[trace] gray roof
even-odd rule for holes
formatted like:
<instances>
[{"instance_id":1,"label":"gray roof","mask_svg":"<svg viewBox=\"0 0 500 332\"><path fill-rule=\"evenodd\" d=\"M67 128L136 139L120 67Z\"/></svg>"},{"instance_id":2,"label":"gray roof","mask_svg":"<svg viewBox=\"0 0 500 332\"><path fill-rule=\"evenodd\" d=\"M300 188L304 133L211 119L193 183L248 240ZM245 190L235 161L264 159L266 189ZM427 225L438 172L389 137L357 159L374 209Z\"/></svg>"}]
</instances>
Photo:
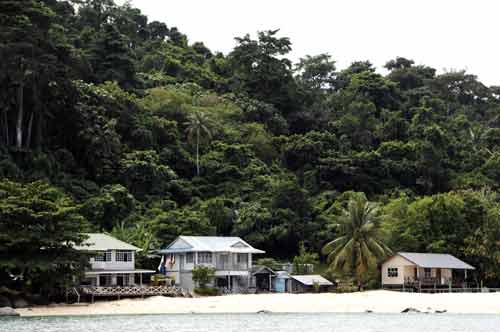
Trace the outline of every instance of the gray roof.
<instances>
[{"instance_id":1,"label":"gray roof","mask_svg":"<svg viewBox=\"0 0 500 332\"><path fill-rule=\"evenodd\" d=\"M305 285L310 286L314 285L315 283L320 285L321 286L331 286L334 284L320 275L291 275L291 278Z\"/></svg>"},{"instance_id":2,"label":"gray roof","mask_svg":"<svg viewBox=\"0 0 500 332\"><path fill-rule=\"evenodd\" d=\"M449 254L422 253L397 252L398 256L401 256L410 261L416 265L423 268L437 268L460 269L466 269L471 270L475 269L474 267Z\"/></svg>"},{"instance_id":3,"label":"gray roof","mask_svg":"<svg viewBox=\"0 0 500 332\"><path fill-rule=\"evenodd\" d=\"M128 270L90 270L85 272L85 274L90 276L91 275L112 274L140 274L142 273L149 274L157 272L155 270L137 269L130 269Z\"/></svg>"},{"instance_id":4,"label":"gray roof","mask_svg":"<svg viewBox=\"0 0 500 332\"><path fill-rule=\"evenodd\" d=\"M141 249L122 241L115 238L109 235L101 233L87 233L88 239L83 242L80 246L73 247L78 250L95 251L120 250L141 251Z\"/></svg>"},{"instance_id":5,"label":"gray roof","mask_svg":"<svg viewBox=\"0 0 500 332\"><path fill-rule=\"evenodd\" d=\"M182 252L198 252L202 251L215 252L252 253L266 253L263 251L255 248L240 238L238 237L227 237L205 236L180 236L164 249L157 251L162 254Z\"/></svg>"},{"instance_id":6,"label":"gray roof","mask_svg":"<svg viewBox=\"0 0 500 332\"><path fill-rule=\"evenodd\" d=\"M274 271L270 268L266 266L253 266L252 269L252 275L259 274L267 274L276 275L275 271Z\"/></svg>"}]
</instances>

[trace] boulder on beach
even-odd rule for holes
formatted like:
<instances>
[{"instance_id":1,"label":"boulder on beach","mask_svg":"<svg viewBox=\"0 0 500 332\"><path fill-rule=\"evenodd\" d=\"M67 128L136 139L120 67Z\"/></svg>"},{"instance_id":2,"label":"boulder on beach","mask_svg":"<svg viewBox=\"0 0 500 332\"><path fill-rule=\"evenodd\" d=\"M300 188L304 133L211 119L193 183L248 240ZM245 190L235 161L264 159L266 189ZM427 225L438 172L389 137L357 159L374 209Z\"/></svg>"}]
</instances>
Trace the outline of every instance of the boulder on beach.
<instances>
[{"instance_id":1,"label":"boulder on beach","mask_svg":"<svg viewBox=\"0 0 500 332\"><path fill-rule=\"evenodd\" d=\"M402 311L400 312L403 313L420 313L420 310L413 308L407 308Z\"/></svg>"},{"instance_id":2,"label":"boulder on beach","mask_svg":"<svg viewBox=\"0 0 500 332\"><path fill-rule=\"evenodd\" d=\"M269 310L261 310L256 313L258 314L268 314L272 312Z\"/></svg>"},{"instance_id":3,"label":"boulder on beach","mask_svg":"<svg viewBox=\"0 0 500 332\"><path fill-rule=\"evenodd\" d=\"M20 314L16 312L13 308L9 307L0 307L0 317L5 316L20 316Z\"/></svg>"}]
</instances>

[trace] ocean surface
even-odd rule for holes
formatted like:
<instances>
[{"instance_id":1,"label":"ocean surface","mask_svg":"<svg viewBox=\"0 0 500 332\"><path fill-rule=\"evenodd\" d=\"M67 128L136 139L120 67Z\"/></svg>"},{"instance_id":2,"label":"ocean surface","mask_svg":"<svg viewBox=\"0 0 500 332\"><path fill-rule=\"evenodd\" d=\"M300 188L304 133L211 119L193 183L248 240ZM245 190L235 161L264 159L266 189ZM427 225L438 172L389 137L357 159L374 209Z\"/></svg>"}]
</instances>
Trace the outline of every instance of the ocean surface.
<instances>
[{"instance_id":1,"label":"ocean surface","mask_svg":"<svg viewBox=\"0 0 500 332\"><path fill-rule=\"evenodd\" d=\"M500 332L500 315L466 315L444 314L377 314L373 313L359 314L332 314L322 313L320 314L183 314L127 316L94 316L60 317L4 318L0 318L0 332L154 332L243 332L247 331L272 332L284 331L289 332L299 331L316 332L445 332Z\"/></svg>"}]
</instances>

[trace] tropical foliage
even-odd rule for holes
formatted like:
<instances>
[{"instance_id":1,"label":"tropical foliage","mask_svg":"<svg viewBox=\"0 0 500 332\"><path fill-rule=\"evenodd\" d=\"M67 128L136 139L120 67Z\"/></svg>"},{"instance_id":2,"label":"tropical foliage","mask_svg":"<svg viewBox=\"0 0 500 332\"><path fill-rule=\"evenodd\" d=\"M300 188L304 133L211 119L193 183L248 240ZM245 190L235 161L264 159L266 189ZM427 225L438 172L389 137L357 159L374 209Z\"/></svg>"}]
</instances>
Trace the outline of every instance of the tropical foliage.
<instances>
[{"instance_id":1,"label":"tropical foliage","mask_svg":"<svg viewBox=\"0 0 500 332\"><path fill-rule=\"evenodd\" d=\"M346 267L348 262L359 275L369 267L377 250L373 242L365 243L370 249L346 246L345 239L357 237L359 231L395 250L449 252L479 268L473 277L490 285L500 285L500 247L498 243L500 196L500 87L486 87L473 75L464 71L440 72L402 57L387 61L387 75L380 74L369 61L356 61L346 68L337 68L334 57L324 54L306 56L294 64L289 57L293 42L276 30L236 38L236 46L228 55L210 51L202 42L192 42L178 28L149 19L129 3L117 5L111 0L10 0L0 2L0 196L1 203L0 284L13 282L10 274L25 273L24 286L29 287L39 271L58 277L48 280L62 285L70 273L51 273L67 264L44 266L49 250L70 241L80 241L80 230L109 232L146 250L164 246L178 235L239 235L274 258L288 260L298 255L301 241L309 252L319 253L326 244L336 238L344 251L331 262ZM349 201L363 193L370 203L358 207ZM351 209L365 211L363 220L353 215L349 225L347 212ZM27 254L17 250L21 245L29 249L28 266L22 266Z\"/></svg>"},{"instance_id":2,"label":"tropical foliage","mask_svg":"<svg viewBox=\"0 0 500 332\"><path fill-rule=\"evenodd\" d=\"M377 204L367 201L364 195L356 195L349 200L347 208L343 210L338 218L339 237L327 243L323 248L323 252L327 257L330 267L334 270L339 270L347 272L353 272L360 286L365 282L370 270L374 270L380 262L390 254L391 250L380 240L381 236L380 231L380 214Z\"/></svg>"},{"instance_id":3,"label":"tropical foliage","mask_svg":"<svg viewBox=\"0 0 500 332\"><path fill-rule=\"evenodd\" d=\"M193 269L192 273L192 277L193 281L197 284L198 288L205 289L208 283L209 283L214 280L213 279L215 275L215 269L211 267L202 265L198 265Z\"/></svg>"}]
</instances>

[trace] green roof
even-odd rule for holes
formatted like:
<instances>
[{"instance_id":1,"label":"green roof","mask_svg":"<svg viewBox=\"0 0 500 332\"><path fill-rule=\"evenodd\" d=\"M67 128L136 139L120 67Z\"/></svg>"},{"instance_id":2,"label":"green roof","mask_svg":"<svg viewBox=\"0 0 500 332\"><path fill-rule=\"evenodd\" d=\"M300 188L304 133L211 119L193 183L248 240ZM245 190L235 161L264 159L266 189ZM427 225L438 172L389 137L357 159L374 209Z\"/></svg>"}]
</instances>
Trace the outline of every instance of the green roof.
<instances>
[{"instance_id":1,"label":"green roof","mask_svg":"<svg viewBox=\"0 0 500 332\"><path fill-rule=\"evenodd\" d=\"M141 249L113 237L109 235L101 233L86 233L88 239L83 242L82 245L76 246L75 245L75 249L79 250L94 251L119 250L141 251Z\"/></svg>"}]
</instances>

